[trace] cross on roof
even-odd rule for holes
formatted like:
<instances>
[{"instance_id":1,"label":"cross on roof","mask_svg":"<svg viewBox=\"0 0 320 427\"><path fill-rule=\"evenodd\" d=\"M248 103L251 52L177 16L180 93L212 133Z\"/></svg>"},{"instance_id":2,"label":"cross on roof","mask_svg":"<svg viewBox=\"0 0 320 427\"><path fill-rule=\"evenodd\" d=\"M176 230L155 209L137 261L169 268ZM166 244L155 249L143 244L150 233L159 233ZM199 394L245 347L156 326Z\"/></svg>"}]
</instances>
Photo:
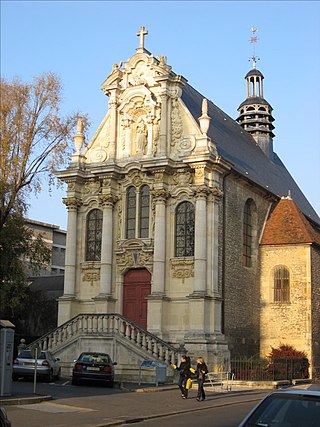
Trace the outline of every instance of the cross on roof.
<instances>
[{"instance_id":1,"label":"cross on roof","mask_svg":"<svg viewBox=\"0 0 320 427\"><path fill-rule=\"evenodd\" d=\"M137 32L137 36L140 37L139 45L139 49L140 48L144 49L144 36L148 34L148 33L147 29L143 26L141 26L139 31Z\"/></svg>"}]
</instances>

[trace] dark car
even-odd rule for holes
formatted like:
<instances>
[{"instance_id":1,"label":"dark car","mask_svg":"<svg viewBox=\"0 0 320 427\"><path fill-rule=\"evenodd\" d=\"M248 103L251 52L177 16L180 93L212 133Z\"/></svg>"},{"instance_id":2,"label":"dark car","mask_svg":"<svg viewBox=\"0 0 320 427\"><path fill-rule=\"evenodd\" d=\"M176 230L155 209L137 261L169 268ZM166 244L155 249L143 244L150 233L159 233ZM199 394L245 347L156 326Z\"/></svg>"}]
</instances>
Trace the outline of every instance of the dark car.
<instances>
[{"instance_id":1,"label":"dark car","mask_svg":"<svg viewBox=\"0 0 320 427\"><path fill-rule=\"evenodd\" d=\"M59 359L55 358L50 351L41 351L37 359L37 363L36 376L49 382L55 379L59 379L61 371L61 367L59 365ZM31 350L22 350L14 360L13 363L12 379L17 380L21 377L34 377L35 371L35 359L32 354Z\"/></svg>"},{"instance_id":2,"label":"dark car","mask_svg":"<svg viewBox=\"0 0 320 427\"><path fill-rule=\"evenodd\" d=\"M117 363L112 361L110 355L106 353L96 352L82 352L78 358L75 362L73 369L72 376L72 385L79 385L83 381L94 381L101 382L113 388L114 380L114 367Z\"/></svg>"},{"instance_id":3,"label":"dark car","mask_svg":"<svg viewBox=\"0 0 320 427\"><path fill-rule=\"evenodd\" d=\"M1 407L0 408L0 427L11 427L11 423L8 419L7 414L5 408Z\"/></svg>"},{"instance_id":4,"label":"dark car","mask_svg":"<svg viewBox=\"0 0 320 427\"><path fill-rule=\"evenodd\" d=\"M249 413L237 427L251 427L255 426L268 427L320 427L320 391L316 390L290 389L286 389L273 392L267 396L257 405Z\"/></svg>"}]
</instances>

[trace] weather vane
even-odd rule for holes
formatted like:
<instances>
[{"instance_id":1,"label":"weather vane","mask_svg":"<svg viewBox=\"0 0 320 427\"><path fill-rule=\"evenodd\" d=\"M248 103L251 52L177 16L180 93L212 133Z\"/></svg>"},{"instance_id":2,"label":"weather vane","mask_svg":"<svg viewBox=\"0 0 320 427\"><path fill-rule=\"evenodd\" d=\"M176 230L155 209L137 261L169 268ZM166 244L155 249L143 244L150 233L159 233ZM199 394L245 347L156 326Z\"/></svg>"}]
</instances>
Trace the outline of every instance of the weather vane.
<instances>
[{"instance_id":1,"label":"weather vane","mask_svg":"<svg viewBox=\"0 0 320 427\"><path fill-rule=\"evenodd\" d=\"M253 48L253 54L249 61L252 60L253 67L255 70L256 66L257 60L260 60L260 58L256 56L255 49L255 44L257 43L258 39L258 38L256 35L256 33L260 30L256 27L252 27L251 29L252 35L249 41L254 45Z\"/></svg>"}]
</instances>

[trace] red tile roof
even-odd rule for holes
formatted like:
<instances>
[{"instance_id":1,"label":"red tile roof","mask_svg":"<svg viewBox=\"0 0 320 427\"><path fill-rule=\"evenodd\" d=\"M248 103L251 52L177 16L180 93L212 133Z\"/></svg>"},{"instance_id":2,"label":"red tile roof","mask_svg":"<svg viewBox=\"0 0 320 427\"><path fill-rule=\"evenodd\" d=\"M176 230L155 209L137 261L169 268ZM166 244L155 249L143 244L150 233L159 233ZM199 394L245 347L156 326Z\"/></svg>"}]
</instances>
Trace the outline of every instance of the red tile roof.
<instances>
[{"instance_id":1,"label":"red tile roof","mask_svg":"<svg viewBox=\"0 0 320 427\"><path fill-rule=\"evenodd\" d=\"M280 200L270 214L267 220L261 241L261 244L265 245L280 244L286 244L315 243L320 245L320 230L315 228L307 219L299 209L293 200L289 197Z\"/></svg>"}]
</instances>

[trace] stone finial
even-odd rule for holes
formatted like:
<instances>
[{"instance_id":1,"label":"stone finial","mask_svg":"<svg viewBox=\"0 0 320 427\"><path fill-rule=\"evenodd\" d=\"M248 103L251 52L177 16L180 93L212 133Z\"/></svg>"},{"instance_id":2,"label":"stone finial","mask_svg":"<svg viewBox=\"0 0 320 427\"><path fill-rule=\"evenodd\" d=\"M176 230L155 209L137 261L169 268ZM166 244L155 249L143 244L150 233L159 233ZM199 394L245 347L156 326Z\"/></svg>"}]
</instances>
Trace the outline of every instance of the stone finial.
<instances>
[{"instance_id":1,"label":"stone finial","mask_svg":"<svg viewBox=\"0 0 320 427\"><path fill-rule=\"evenodd\" d=\"M202 114L200 118L199 116L200 129L203 135L207 135L211 119L209 115L208 114L208 102L206 98L203 98L202 105Z\"/></svg>"},{"instance_id":2,"label":"stone finial","mask_svg":"<svg viewBox=\"0 0 320 427\"><path fill-rule=\"evenodd\" d=\"M83 119L80 117L78 117L77 122L77 131L73 138L76 150L76 154L80 154L81 149L85 140L84 131L84 126Z\"/></svg>"}]
</instances>

